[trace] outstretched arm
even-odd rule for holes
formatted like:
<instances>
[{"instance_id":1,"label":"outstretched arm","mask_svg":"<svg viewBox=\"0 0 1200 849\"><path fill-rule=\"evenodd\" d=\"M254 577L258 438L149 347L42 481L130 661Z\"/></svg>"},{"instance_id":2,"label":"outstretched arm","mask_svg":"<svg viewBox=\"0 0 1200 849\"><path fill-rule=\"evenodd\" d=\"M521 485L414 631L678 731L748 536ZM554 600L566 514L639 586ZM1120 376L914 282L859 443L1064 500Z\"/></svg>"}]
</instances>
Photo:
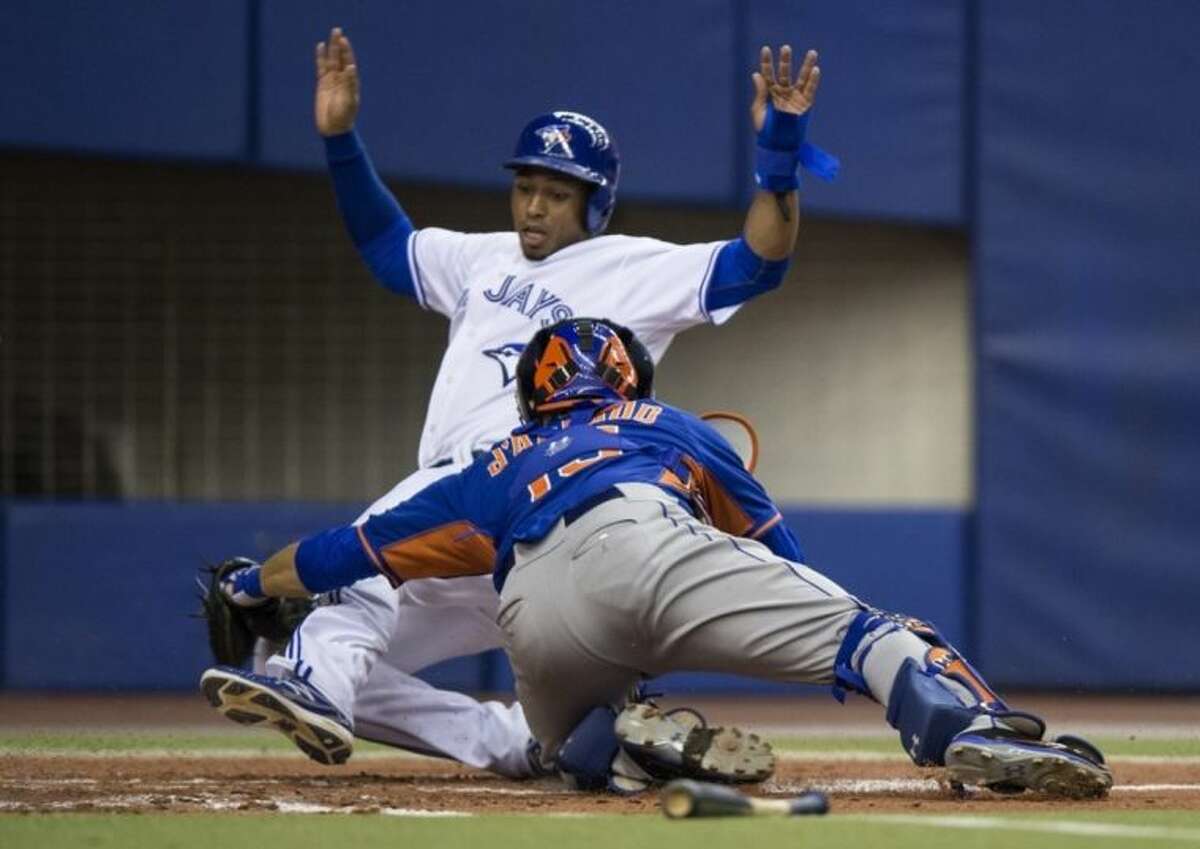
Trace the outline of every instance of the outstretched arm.
<instances>
[{"instance_id":1,"label":"outstretched arm","mask_svg":"<svg viewBox=\"0 0 1200 849\"><path fill-rule=\"evenodd\" d=\"M757 135L759 189L754 198L746 218L744 238L753 252L767 261L788 259L794 249L798 232L798 200L795 175L796 162L791 158L799 154L807 114L813 105L821 74L816 50L808 50L796 78L792 78L792 50L788 44L781 48L777 70L770 47L762 46L760 53L760 67L752 76L756 95L751 106L752 123Z\"/></svg>"},{"instance_id":2,"label":"outstretched arm","mask_svg":"<svg viewBox=\"0 0 1200 849\"><path fill-rule=\"evenodd\" d=\"M809 49L797 76L793 80L791 46L782 46L777 70L770 47L762 46L759 69L752 74L756 94L750 110L756 135L756 180L759 186L748 211L742 236L721 248L705 293L705 306L708 312L742 303L781 284L798 236L798 170L801 164L829 180L836 172L836 160L804 143L804 134L821 76L816 51Z\"/></svg>"},{"instance_id":3,"label":"outstretched arm","mask_svg":"<svg viewBox=\"0 0 1200 849\"><path fill-rule=\"evenodd\" d=\"M328 41L317 44L315 57L316 79L314 114L316 128L324 139L327 160L341 214L351 238L363 259L379 281L393 291L416 298L415 287L407 259L407 241L414 228L398 202L378 176L354 127L360 101L358 66L349 39L340 28L333 28Z\"/></svg>"}]
</instances>

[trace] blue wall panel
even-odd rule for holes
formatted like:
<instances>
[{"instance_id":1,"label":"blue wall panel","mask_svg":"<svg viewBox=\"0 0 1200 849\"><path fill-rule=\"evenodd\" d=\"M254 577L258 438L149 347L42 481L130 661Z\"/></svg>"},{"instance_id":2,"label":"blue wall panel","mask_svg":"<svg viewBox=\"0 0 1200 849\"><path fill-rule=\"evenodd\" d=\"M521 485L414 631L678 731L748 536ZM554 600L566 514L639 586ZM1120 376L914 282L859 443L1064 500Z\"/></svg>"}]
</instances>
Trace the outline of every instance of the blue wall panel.
<instances>
[{"instance_id":1,"label":"blue wall panel","mask_svg":"<svg viewBox=\"0 0 1200 849\"><path fill-rule=\"evenodd\" d=\"M328 3L305 0L263 7L263 161L273 165L323 167L322 149L312 124L313 47L336 24L343 26L354 44L362 78L363 105L359 127L380 170L407 179L505 186L509 178L498 164L509 155L519 130L534 114L554 108L571 108L596 116L615 134L623 157L622 190L630 196L731 202L750 172L735 172L734 134L747 131L728 122L733 87L746 85L743 77L731 77L733 42L729 0L691 0L684 15L677 4L635 2L541 4L537 5L367 2L331 12Z\"/></svg>"},{"instance_id":2,"label":"blue wall panel","mask_svg":"<svg viewBox=\"0 0 1200 849\"><path fill-rule=\"evenodd\" d=\"M1179 650L1200 640L1195 608L1200 588L1200 308L1196 278L1200 262L1200 120L1194 107L1200 64L1193 37L1200 31L1200 5L1182 0L1138 5L1109 0L1089 3L1083 16L1077 3L1010 0L983 3L980 21L980 187L977 223L979 607L981 646L996 679L1053 687L1200 689L1200 664L1181 662Z\"/></svg>"},{"instance_id":3,"label":"blue wall panel","mask_svg":"<svg viewBox=\"0 0 1200 849\"><path fill-rule=\"evenodd\" d=\"M798 55L811 46L820 52L823 76L810 131L811 138L843 159L843 176L831 186L809 178L804 189L805 206L817 211L902 218L953 224L962 223L964 76L967 64L965 0L886 0L846 0L836 3L814 3L797 0L761 0L748 4L746 55L754 58L760 45L790 42Z\"/></svg>"},{"instance_id":4,"label":"blue wall panel","mask_svg":"<svg viewBox=\"0 0 1200 849\"><path fill-rule=\"evenodd\" d=\"M0 47L0 69L6 82L0 89L0 144L27 147L62 148L118 154L210 158L240 158L245 151L247 94L249 90L247 0L212 0L202 3L165 3L152 0L130 0L121 4L6 0Z\"/></svg>"},{"instance_id":5,"label":"blue wall panel","mask_svg":"<svg viewBox=\"0 0 1200 849\"><path fill-rule=\"evenodd\" d=\"M826 69L813 137L844 159L845 174L837 186L811 185L806 191L810 207L821 211L960 222L964 0L823 4L776 0L744 4L728 0L530 4L367 1L348 4L309 0L281 3L224 0L203 4L132 2L119 7L52 0L15 0L7 5L0 64L8 77L32 81L0 91L0 144L134 155L239 159L275 167L322 168L321 147L312 125L313 47L335 23L346 27L358 50L365 98L360 126L381 171L407 179L501 187L508 181L499 166L524 122L542 109L570 107L596 115L619 140L624 162L622 191L626 197L728 204L745 202L752 188L749 76L762 42L818 46Z\"/></svg>"},{"instance_id":6,"label":"blue wall panel","mask_svg":"<svg viewBox=\"0 0 1200 849\"><path fill-rule=\"evenodd\" d=\"M187 617L199 609L194 578L200 566L238 553L262 558L309 530L351 520L357 511L343 507L300 505L212 505L144 503L140 504L15 504L8 508L3 640L6 651L3 684L12 688L117 689L122 688L193 689L201 671L212 663L202 621Z\"/></svg>"}]
</instances>

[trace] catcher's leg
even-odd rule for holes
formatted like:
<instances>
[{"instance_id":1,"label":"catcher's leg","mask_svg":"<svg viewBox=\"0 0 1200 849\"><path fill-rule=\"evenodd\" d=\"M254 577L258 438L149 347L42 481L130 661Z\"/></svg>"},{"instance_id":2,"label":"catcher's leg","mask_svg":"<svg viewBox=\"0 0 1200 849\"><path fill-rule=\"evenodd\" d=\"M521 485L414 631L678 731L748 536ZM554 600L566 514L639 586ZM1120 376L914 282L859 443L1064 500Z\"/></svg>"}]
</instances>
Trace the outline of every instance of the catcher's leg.
<instances>
[{"instance_id":1,"label":"catcher's leg","mask_svg":"<svg viewBox=\"0 0 1200 849\"><path fill-rule=\"evenodd\" d=\"M590 513L578 521L581 529L559 528L535 546L518 546L517 561L506 583L498 616L515 674L517 691L530 725L549 762L554 760L568 782L580 789L607 789L633 793L678 776L724 781L764 780L773 772L774 758L767 744L736 729L709 728L697 712L686 710L662 711L652 704L627 702L642 676L634 659L616 659L616 653L645 642L639 627L640 595L623 568L635 573L642 564L606 559L602 552L584 567L597 576L604 575L605 587L593 587L580 580L569 553L604 539L610 530L628 522L619 518L609 524L589 522Z\"/></svg>"},{"instance_id":2,"label":"catcher's leg","mask_svg":"<svg viewBox=\"0 0 1200 849\"><path fill-rule=\"evenodd\" d=\"M1046 724L1036 715L1011 710L935 628L919 620L868 609L857 616L847 632L838 655L836 671L839 686L867 694L887 707L887 722L899 731L902 744L917 765L946 765L950 780L990 787L1001 792L1019 792L1026 789L1073 797L1104 795L1113 781L1100 752L1085 741L1069 737L1051 741L1042 740Z\"/></svg>"}]
</instances>

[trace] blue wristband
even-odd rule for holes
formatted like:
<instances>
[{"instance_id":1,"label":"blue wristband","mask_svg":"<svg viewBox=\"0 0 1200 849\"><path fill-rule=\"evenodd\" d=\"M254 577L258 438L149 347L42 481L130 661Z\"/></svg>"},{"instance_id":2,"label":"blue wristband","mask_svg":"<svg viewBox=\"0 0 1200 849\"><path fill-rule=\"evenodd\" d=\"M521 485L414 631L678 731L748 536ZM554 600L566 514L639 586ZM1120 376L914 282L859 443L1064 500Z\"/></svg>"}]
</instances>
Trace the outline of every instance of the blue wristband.
<instances>
[{"instance_id":1,"label":"blue wristband","mask_svg":"<svg viewBox=\"0 0 1200 849\"><path fill-rule=\"evenodd\" d=\"M239 571L234 577L235 590L252 598L265 598L261 582L261 566L254 566Z\"/></svg>"},{"instance_id":2,"label":"blue wristband","mask_svg":"<svg viewBox=\"0 0 1200 849\"><path fill-rule=\"evenodd\" d=\"M804 168L825 181L833 181L841 167L836 157L805 141L811 110L799 115L775 110L772 103L768 101L762 129L757 134L755 169L756 182L762 189L773 192L786 192L796 190L800 184L799 169Z\"/></svg>"},{"instance_id":3,"label":"blue wristband","mask_svg":"<svg viewBox=\"0 0 1200 849\"><path fill-rule=\"evenodd\" d=\"M757 145L771 150L797 152L804 143L810 116L810 112L799 114L777 111L768 100L762 129L757 134Z\"/></svg>"},{"instance_id":4,"label":"blue wristband","mask_svg":"<svg viewBox=\"0 0 1200 849\"><path fill-rule=\"evenodd\" d=\"M786 192L796 190L800 184L798 171L800 160L798 152L773 150L759 146L756 148L755 171L755 180L759 187L767 191L776 192Z\"/></svg>"}]
</instances>

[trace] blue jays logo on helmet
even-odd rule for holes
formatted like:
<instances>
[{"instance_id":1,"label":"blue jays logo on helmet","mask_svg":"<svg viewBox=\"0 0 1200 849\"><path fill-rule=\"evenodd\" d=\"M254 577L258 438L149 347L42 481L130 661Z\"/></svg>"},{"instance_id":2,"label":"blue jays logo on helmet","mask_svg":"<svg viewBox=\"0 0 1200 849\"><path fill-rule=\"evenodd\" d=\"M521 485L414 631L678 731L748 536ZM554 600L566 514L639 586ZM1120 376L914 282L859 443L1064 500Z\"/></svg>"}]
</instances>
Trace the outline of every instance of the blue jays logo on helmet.
<instances>
[{"instance_id":1,"label":"blue jays logo on helmet","mask_svg":"<svg viewBox=\"0 0 1200 849\"><path fill-rule=\"evenodd\" d=\"M571 127L565 124L558 124L541 127L536 131L543 142L542 153L546 155L560 155L570 159L574 159L574 153L570 145L571 137Z\"/></svg>"},{"instance_id":2,"label":"blue jays logo on helmet","mask_svg":"<svg viewBox=\"0 0 1200 849\"><path fill-rule=\"evenodd\" d=\"M521 132L513 156L503 163L506 168L536 167L556 171L592 185L587 205L587 229L593 236L603 231L613 212L619 175L619 153L607 130L596 120L577 112L561 110L536 116Z\"/></svg>"}]
</instances>

